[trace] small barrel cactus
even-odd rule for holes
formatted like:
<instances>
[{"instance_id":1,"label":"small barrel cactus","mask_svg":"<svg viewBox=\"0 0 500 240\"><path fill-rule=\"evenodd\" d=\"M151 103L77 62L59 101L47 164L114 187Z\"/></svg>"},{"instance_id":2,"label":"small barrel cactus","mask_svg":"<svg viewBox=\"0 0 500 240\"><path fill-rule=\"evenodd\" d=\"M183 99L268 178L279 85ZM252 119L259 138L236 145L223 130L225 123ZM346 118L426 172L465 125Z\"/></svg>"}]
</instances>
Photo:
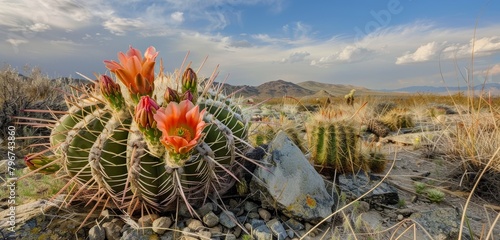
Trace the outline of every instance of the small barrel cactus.
<instances>
[{"instance_id":1,"label":"small barrel cactus","mask_svg":"<svg viewBox=\"0 0 500 240\"><path fill-rule=\"evenodd\" d=\"M342 118L342 113L334 113L336 111L320 110L320 112L311 117L306 126L307 132L307 136L311 153L311 160L320 170L327 171L335 171L338 173L344 173L357 171L361 169L366 169L363 165L361 153L361 146L359 142L358 127L355 126L354 122Z\"/></svg>"},{"instance_id":2,"label":"small barrel cactus","mask_svg":"<svg viewBox=\"0 0 500 240\"><path fill-rule=\"evenodd\" d=\"M348 117L342 112L326 108L322 108L319 112L313 115L306 124L306 131L309 144L309 150L311 154L311 161L319 172L331 175L346 173L354 173L360 171L382 172L385 167L385 156L378 151L374 151L362 143L359 135L361 130L360 124Z\"/></svg>"},{"instance_id":3,"label":"small barrel cactus","mask_svg":"<svg viewBox=\"0 0 500 240\"><path fill-rule=\"evenodd\" d=\"M407 128L414 127L414 123L412 118L410 114L405 109L399 108L394 108L386 113L381 117L381 121L393 131L399 130L399 129L403 128Z\"/></svg>"},{"instance_id":4,"label":"small barrel cactus","mask_svg":"<svg viewBox=\"0 0 500 240\"><path fill-rule=\"evenodd\" d=\"M369 119L367 123L367 131L372 133L376 135L378 137L385 137L389 134L390 130L388 126L385 125L385 123L377 119Z\"/></svg>"},{"instance_id":5,"label":"small barrel cactus","mask_svg":"<svg viewBox=\"0 0 500 240\"><path fill-rule=\"evenodd\" d=\"M105 66L117 76L118 82L105 75L99 75L95 90L81 90L84 94L75 94L67 102L70 107L66 114L59 119L53 128L50 138L52 155L50 159L57 158L70 179L82 188L96 190L96 196L109 200L117 207L129 213L145 209L156 211L166 211L174 209L178 200L184 201L189 207L217 192L221 194L232 186L237 180L241 157L247 146L248 124L237 104L212 87L213 76L201 83L192 69L188 67L182 75L178 73L168 77L164 73L154 74L155 62L158 52L152 47L148 48L143 57L139 50L130 47L128 53L118 53L119 62L105 60Z\"/></svg>"}]
</instances>

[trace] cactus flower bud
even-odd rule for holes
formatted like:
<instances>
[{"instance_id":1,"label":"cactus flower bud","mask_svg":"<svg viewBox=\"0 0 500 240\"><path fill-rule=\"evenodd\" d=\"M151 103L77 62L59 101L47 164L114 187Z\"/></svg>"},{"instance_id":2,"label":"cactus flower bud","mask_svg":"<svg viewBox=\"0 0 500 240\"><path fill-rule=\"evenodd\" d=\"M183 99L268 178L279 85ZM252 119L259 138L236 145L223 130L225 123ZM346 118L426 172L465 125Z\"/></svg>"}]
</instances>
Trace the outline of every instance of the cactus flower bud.
<instances>
[{"instance_id":1,"label":"cactus flower bud","mask_svg":"<svg viewBox=\"0 0 500 240\"><path fill-rule=\"evenodd\" d=\"M194 97L192 93L190 92L192 91L187 91L183 94L182 99L183 100L187 100L191 102L193 102Z\"/></svg>"},{"instance_id":2,"label":"cactus flower bud","mask_svg":"<svg viewBox=\"0 0 500 240\"><path fill-rule=\"evenodd\" d=\"M161 135L161 131L156 127L157 123L154 116L159 108L159 105L155 101L155 100L148 96L142 96L138 104L135 109L134 120L137 124L138 128L143 134L148 148L153 155L157 156L161 156L165 150L159 140Z\"/></svg>"},{"instance_id":3,"label":"cactus flower bud","mask_svg":"<svg viewBox=\"0 0 500 240\"><path fill-rule=\"evenodd\" d=\"M124 99L121 93L120 86L112 80L109 76L105 75L100 75L99 78L99 82L100 90L105 99L109 102L114 109L118 110L122 109L125 105Z\"/></svg>"},{"instance_id":4,"label":"cactus flower bud","mask_svg":"<svg viewBox=\"0 0 500 240\"><path fill-rule=\"evenodd\" d=\"M24 158L25 163L30 170L35 170L39 169L38 172L41 173L48 175L52 174L56 172L60 169L60 166L56 164L49 164L51 163L55 160L54 157L56 156L48 156L32 154L27 154Z\"/></svg>"},{"instance_id":5,"label":"cactus flower bud","mask_svg":"<svg viewBox=\"0 0 500 240\"><path fill-rule=\"evenodd\" d=\"M193 68L187 68L183 74L182 79L182 88L183 92L190 90L194 90L193 87L194 89L197 85L197 78L196 73L191 69Z\"/></svg>"},{"instance_id":6,"label":"cactus flower bud","mask_svg":"<svg viewBox=\"0 0 500 240\"><path fill-rule=\"evenodd\" d=\"M179 102L180 100L180 98L178 92L174 90L169 87L167 87L167 92L166 90L164 96L165 104L168 104L170 102Z\"/></svg>"},{"instance_id":7,"label":"cactus flower bud","mask_svg":"<svg viewBox=\"0 0 500 240\"><path fill-rule=\"evenodd\" d=\"M148 129L150 128L154 128L156 127L156 123L153 117L153 116L159 108L158 104L150 97L148 96L142 96L135 110L135 117L134 115L135 120L140 127Z\"/></svg>"},{"instance_id":8,"label":"cactus flower bud","mask_svg":"<svg viewBox=\"0 0 500 240\"><path fill-rule=\"evenodd\" d=\"M182 93L184 94L187 92L191 92L192 97L191 102L195 103L197 99L197 76L195 72L190 68L187 68L184 73L182 77Z\"/></svg>"}]
</instances>

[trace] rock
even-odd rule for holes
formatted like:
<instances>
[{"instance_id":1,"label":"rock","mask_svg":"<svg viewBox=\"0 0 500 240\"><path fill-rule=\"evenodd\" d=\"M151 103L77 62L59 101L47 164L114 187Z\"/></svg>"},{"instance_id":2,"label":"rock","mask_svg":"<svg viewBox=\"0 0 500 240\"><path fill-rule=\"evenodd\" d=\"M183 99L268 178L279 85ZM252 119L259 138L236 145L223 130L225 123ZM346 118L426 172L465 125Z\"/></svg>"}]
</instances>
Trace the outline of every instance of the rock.
<instances>
[{"instance_id":1,"label":"rock","mask_svg":"<svg viewBox=\"0 0 500 240\"><path fill-rule=\"evenodd\" d=\"M265 222L263 220L259 219L251 219L250 224L251 224L251 228L255 228L261 226L261 225L265 225Z\"/></svg>"},{"instance_id":2,"label":"rock","mask_svg":"<svg viewBox=\"0 0 500 240\"><path fill-rule=\"evenodd\" d=\"M196 219L190 219L186 221L187 225L187 229L188 227L189 229L194 231L198 231L203 228L204 228L203 223L200 221Z\"/></svg>"},{"instance_id":3,"label":"rock","mask_svg":"<svg viewBox=\"0 0 500 240\"><path fill-rule=\"evenodd\" d=\"M10 209L0 211L0 236L10 239L48 239L52 238L59 239L74 239L75 235L80 236L87 236L91 227L84 227L75 233L75 231L87 216L91 208L69 206L68 208L59 208L64 202L66 195L62 194L50 201L44 200L39 200L16 206L15 213L15 234L8 230L11 226L11 221L14 217ZM87 219L87 223L95 221L95 216L91 216ZM68 220L68 216L71 216L71 221Z\"/></svg>"},{"instance_id":4,"label":"rock","mask_svg":"<svg viewBox=\"0 0 500 240\"><path fill-rule=\"evenodd\" d=\"M211 239L212 235L210 231L202 230L204 231L199 231L198 234L201 239Z\"/></svg>"},{"instance_id":5,"label":"rock","mask_svg":"<svg viewBox=\"0 0 500 240\"><path fill-rule=\"evenodd\" d=\"M257 240L272 240L273 236L269 228L265 225L262 225L258 227L253 229L252 234L255 238Z\"/></svg>"},{"instance_id":6,"label":"rock","mask_svg":"<svg viewBox=\"0 0 500 240\"><path fill-rule=\"evenodd\" d=\"M271 213L265 209L261 208L259 208L258 211L259 215L263 220L267 222L268 221L269 221L271 217Z\"/></svg>"},{"instance_id":7,"label":"rock","mask_svg":"<svg viewBox=\"0 0 500 240\"><path fill-rule=\"evenodd\" d=\"M212 227L216 226L219 222L219 218L216 214L211 211L210 212L203 216L203 223L208 227Z\"/></svg>"},{"instance_id":8,"label":"rock","mask_svg":"<svg viewBox=\"0 0 500 240\"><path fill-rule=\"evenodd\" d=\"M116 240L120 239L122 227L121 227L117 224L114 222L107 222L103 224L103 228L105 231L106 238L109 240Z\"/></svg>"},{"instance_id":9,"label":"rock","mask_svg":"<svg viewBox=\"0 0 500 240\"><path fill-rule=\"evenodd\" d=\"M155 236L157 237L157 235L153 233L151 229L143 229L137 230L133 229L129 229L123 233L123 236L119 239L122 240L148 240Z\"/></svg>"},{"instance_id":10,"label":"rock","mask_svg":"<svg viewBox=\"0 0 500 240\"><path fill-rule=\"evenodd\" d=\"M427 232L431 234L434 239L439 239L448 240L457 239L459 231L460 223L460 217L457 211L453 208L438 208L430 211L413 213L409 218L420 224ZM470 237L466 235L461 239L470 239ZM422 237L416 237L419 239L424 239L422 232ZM465 232L464 230L464 234L468 234Z\"/></svg>"},{"instance_id":11,"label":"rock","mask_svg":"<svg viewBox=\"0 0 500 240\"><path fill-rule=\"evenodd\" d=\"M236 240L237 239L235 235L231 234L227 234L225 238L225 240Z\"/></svg>"},{"instance_id":12,"label":"rock","mask_svg":"<svg viewBox=\"0 0 500 240\"><path fill-rule=\"evenodd\" d=\"M285 226L295 231L299 231L304 229L306 227L303 224L296 220L292 218L290 218L285 222Z\"/></svg>"},{"instance_id":13,"label":"rock","mask_svg":"<svg viewBox=\"0 0 500 240\"><path fill-rule=\"evenodd\" d=\"M339 187L343 193L346 193L347 197L352 199L356 199L367 192L372 188L379 182L381 178L364 172L361 172L357 174L345 174L339 175ZM397 204L399 201L399 196L397 190L392 186L384 182L383 181L380 185L362 199L363 200L371 204L375 204L377 203L386 205Z\"/></svg>"},{"instance_id":14,"label":"rock","mask_svg":"<svg viewBox=\"0 0 500 240\"><path fill-rule=\"evenodd\" d=\"M338 197L336 195L332 197L327 191L323 179L306 159L301 151L287 136L285 132L280 131L268 147L269 154L265 156L262 162L265 167L256 169L250 184L251 196L257 200L261 200L264 207L274 208L275 207L289 217L303 219L307 221L317 222L322 220L330 215Z\"/></svg>"},{"instance_id":15,"label":"rock","mask_svg":"<svg viewBox=\"0 0 500 240\"><path fill-rule=\"evenodd\" d=\"M248 218L252 219L256 219L260 218L260 215L256 212L249 212L247 215Z\"/></svg>"},{"instance_id":16,"label":"rock","mask_svg":"<svg viewBox=\"0 0 500 240\"><path fill-rule=\"evenodd\" d=\"M244 206L244 210L247 212L253 212L258 210L259 206L255 203L251 201L245 201Z\"/></svg>"},{"instance_id":17,"label":"rock","mask_svg":"<svg viewBox=\"0 0 500 240\"><path fill-rule=\"evenodd\" d=\"M381 230L382 230L383 218L379 212L375 211L369 211L367 212L361 213L359 217L360 217L362 222L362 226L365 228L366 232L377 232Z\"/></svg>"},{"instance_id":18,"label":"rock","mask_svg":"<svg viewBox=\"0 0 500 240\"><path fill-rule=\"evenodd\" d=\"M236 227L233 233L233 235L237 238L241 235L242 231L243 230L239 227Z\"/></svg>"},{"instance_id":19,"label":"rock","mask_svg":"<svg viewBox=\"0 0 500 240\"><path fill-rule=\"evenodd\" d=\"M223 211L220 215L219 220L220 224L229 229L235 227L236 225L235 220L236 222L236 218L235 216L232 212L228 211Z\"/></svg>"},{"instance_id":20,"label":"rock","mask_svg":"<svg viewBox=\"0 0 500 240\"><path fill-rule=\"evenodd\" d=\"M89 237L88 235L89 240L105 240L106 238L106 234L104 228L98 225L94 225L89 231Z\"/></svg>"},{"instance_id":21,"label":"rock","mask_svg":"<svg viewBox=\"0 0 500 240\"><path fill-rule=\"evenodd\" d=\"M172 224L172 219L171 219L168 217L161 217L153 221L152 228L153 231L161 235L162 234L169 229Z\"/></svg>"},{"instance_id":22,"label":"rock","mask_svg":"<svg viewBox=\"0 0 500 240\"><path fill-rule=\"evenodd\" d=\"M276 239L285 239L287 236L288 235L280 221L276 219L273 219L266 223L266 224L271 231L274 236L278 238Z\"/></svg>"},{"instance_id":23,"label":"rock","mask_svg":"<svg viewBox=\"0 0 500 240\"><path fill-rule=\"evenodd\" d=\"M204 216L210 212L214 211L214 207L212 203L205 203L204 205L197 210L197 212L200 216Z\"/></svg>"},{"instance_id":24,"label":"rock","mask_svg":"<svg viewBox=\"0 0 500 240\"><path fill-rule=\"evenodd\" d=\"M140 227L151 227L154 220L158 218L158 215L154 214L147 214L138 219L138 223Z\"/></svg>"}]
</instances>

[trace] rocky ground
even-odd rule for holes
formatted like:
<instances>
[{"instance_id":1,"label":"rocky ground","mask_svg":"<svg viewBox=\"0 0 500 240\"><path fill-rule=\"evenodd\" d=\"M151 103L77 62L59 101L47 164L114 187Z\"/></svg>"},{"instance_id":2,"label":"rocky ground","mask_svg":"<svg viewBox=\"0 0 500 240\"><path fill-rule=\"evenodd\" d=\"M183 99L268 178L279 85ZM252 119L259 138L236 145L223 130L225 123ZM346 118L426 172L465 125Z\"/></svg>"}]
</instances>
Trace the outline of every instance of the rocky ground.
<instances>
[{"instance_id":1,"label":"rocky ground","mask_svg":"<svg viewBox=\"0 0 500 240\"><path fill-rule=\"evenodd\" d=\"M361 173L354 175L341 175L335 185L315 172L303 154L282 134L268 146L267 154L258 150L252 153L254 158L260 158L267 169L257 169L253 172L260 180L249 180L250 195L243 197L235 194L230 194L217 201L206 203L196 210L199 218L193 217L181 203L178 212L162 215L152 215L133 220L107 209L100 214L91 215L87 220L87 224L75 233L91 209L78 202L67 208L58 208L64 195L52 201L40 200L16 207L16 239L210 239L254 239L348 239L355 234L358 239L458 239L461 219L469 190L462 181L460 164L445 160L434 150L423 145L415 146L419 133L408 129L398 134L392 134L378 142L388 161L385 173L376 175ZM462 239L483 239L491 229L492 236L500 236L500 224L490 227L500 211L498 202L474 196L468 205L462 230ZM9 239L8 223L9 213L6 202L3 196L0 215L1 238ZM443 134L429 129L426 134Z\"/></svg>"}]
</instances>

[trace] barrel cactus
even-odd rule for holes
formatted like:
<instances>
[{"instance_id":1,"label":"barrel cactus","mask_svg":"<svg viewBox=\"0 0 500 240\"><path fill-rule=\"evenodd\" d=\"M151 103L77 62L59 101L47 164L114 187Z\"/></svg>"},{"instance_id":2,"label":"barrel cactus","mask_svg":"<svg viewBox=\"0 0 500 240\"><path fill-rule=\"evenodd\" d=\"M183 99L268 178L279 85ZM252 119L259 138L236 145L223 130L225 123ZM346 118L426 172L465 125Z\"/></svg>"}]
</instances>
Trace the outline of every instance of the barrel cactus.
<instances>
[{"instance_id":1,"label":"barrel cactus","mask_svg":"<svg viewBox=\"0 0 500 240\"><path fill-rule=\"evenodd\" d=\"M346 116L346 114L340 111L327 108L323 108L317 113L312 116L306 124L306 131L309 144L309 150L311 154L311 161L319 172L332 175L347 173L354 173L361 170L374 172L378 173L384 171L385 161L385 156L375 149L371 148L362 142L359 135L360 133L361 124L353 120L351 116Z\"/></svg>"},{"instance_id":2,"label":"barrel cactus","mask_svg":"<svg viewBox=\"0 0 500 240\"><path fill-rule=\"evenodd\" d=\"M410 128L415 126L415 125L411 116L406 109L400 108L395 108L387 112L381 117L381 121L392 131L396 131L402 128Z\"/></svg>"},{"instance_id":3,"label":"barrel cactus","mask_svg":"<svg viewBox=\"0 0 500 240\"><path fill-rule=\"evenodd\" d=\"M131 47L126 53L119 52L118 57L119 61L105 61L105 66L116 76L117 82L107 75L99 75L94 88L77 90L67 101L69 109L52 128L50 139L51 156L44 153L30 155L28 162L41 157L55 159L72 181L81 189L95 190L97 196L110 202L127 213L143 210L162 212L174 209L178 201L184 201L191 211L193 206L215 193L221 194L229 189L237 181L240 162L247 145L248 124L240 109L234 100L221 94L213 85L214 76L201 81L189 66L183 71L168 76L162 72L155 77L154 71L158 53L154 47L148 47L143 56L139 50Z\"/></svg>"},{"instance_id":4,"label":"barrel cactus","mask_svg":"<svg viewBox=\"0 0 500 240\"><path fill-rule=\"evenodd\" d=\"M344 173L356 171L364 168L361 153L361 146L359 140L358 127L341 113L333 110L323 109L310 118L306 126L307 136L310 147L312 161L320 170L329 172L334 171L338 173Z\"/></svg>"}]
</instances>

